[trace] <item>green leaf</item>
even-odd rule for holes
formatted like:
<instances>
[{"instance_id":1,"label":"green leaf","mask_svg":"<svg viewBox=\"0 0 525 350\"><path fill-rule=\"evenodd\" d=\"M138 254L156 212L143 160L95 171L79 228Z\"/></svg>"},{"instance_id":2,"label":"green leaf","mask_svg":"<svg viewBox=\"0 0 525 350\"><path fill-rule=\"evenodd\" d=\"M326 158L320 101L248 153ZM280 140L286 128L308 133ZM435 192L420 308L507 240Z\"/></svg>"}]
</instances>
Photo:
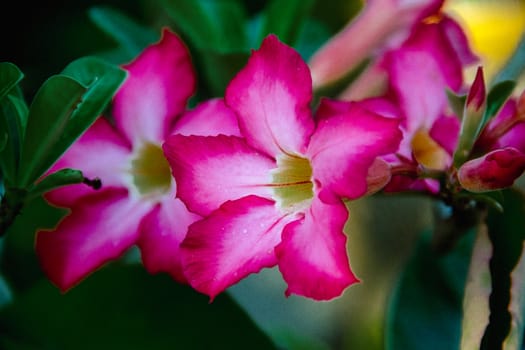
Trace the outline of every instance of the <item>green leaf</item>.
<instances>
[{"instance_id":1,"label":"green leaf","mask_svg":"<svg viewBox=\"0 0 525 350\"><path fill-rule=\"evenodd\" d=\"M493 245L494 253L490 263L490 267L492 282L492 292L490 298L490 321L483 338L482 349L499 349L510 334L517 332L521 334L524 330L522 321L523 313L515 314L516 309L523 308L521 295L511 294L511 290L519 290L523 288L523 276L517 276L522 270L519 266L521 257L523 253L523 246L525 239L525 195L517 189L503 190L504 202L504 212L490 211L487 221L489 229L489 235Z\"/></svg>"},{"instance_id":2,"label":"green leaf","mask_svg":"<svg viewBox=\"0 0 525 350\"><path fill-rule=\"evenodd\" d=\"M474 245L463 300L463 317L461 329L461 345L460 349L464 350L479 349L485 329L489 322L490 309L489 308L489 299L491 291L491 280L489 268L489 261L492 255L492 245L488 236L488 230L485 224L479 226Z\"/></svg>"},{"instance_id":3,"label":"green leaf","mask_svg":"<svg viewBox=\"0 0 525 350\"><path fill-rule=\"evenodd\" d=\"M62 169L48 175L42 179L31 188L28 196L29 196L28 200L40 196L49 191L59 187L67 185L83 183L85 179L81 171L80 170L72 169L66 168L68 169Z\"/></svg>"},{"instance_id":4,"label":"green leaf","mask_svg":"<svg viewBox=\"0 0 525 350\"><path fill-rule=\"evenodd\" d=\"M401 275L391 300L387 316L386 337L388 350L412 350L421 349L428 350L457 349L459 345L462 314L463 292L466 280L474 236L471 231L461 237L454 248L446 254L439 254L432 247L430 232L422 236L414 255L409 261Z\"/></svg>"},{"instance_id":5,"label":"green leaf","mask_svg":"<svg viewBox=\"0 0 525 350\"><path fill-rule=\"evenodd\" d=\"M61 136L70 118L80 101L87 88L71 78L61 75L55 75L48 79L38 91L30 107L27 129L21 153L17 185L22 188L26 187L36 180L51 164L50 160L50 154L57 141Z\"/></svg>"},{"instance_id":6,"label":"green leaf","mask_svg":"<svg viewBox=\"0 0 525 350\"><path fill-rule=\"evenodd\" d=\"M37 94L31 106L30 117L20 170L20 186L27 186L33 182L47 170L65 151L101 114L111 100L113 96L126 77L126 72L117 66L94 57L83 57L69 64L60 75L50 78L49 81L57 80ZM75 86L75 88L64 90L63 84ZM31 124L32 139L29 137ZM52 132L48 130L50 124Z\"/></svg>"},{"instance_id":7,"label":"green leaf","mask_svg":"<svg viewBox=\"0 0 525 350\"><path fill-rule=\"evenodd\" d=\"M212 50L203 50L203 54L201 58L203 61L203 68L202 70L205 76L209 86L210 92L213 96L223 96L227 85L231 80L246 63L249 57L249 51L241 52L223 53Z\"/></svg>"},{"instance_id":8,"label":"green leaf","mask_svg":"<svg viewBox=\"0 0 525 350\"><path fill-rule=\"evenodd\" d=\"M249 49L247 37L247 20L245 11L240 2L236 0L223 0L219 1L211 0L196 0L192 1L182 0L159 0L168 14L173 19L175 27L188 37L188 44L199 49L208 49L213 48L215 51L224 53L235 52Z\"/></svg>"},{"instance_id":9,"label":"green leaf","mask_svg":"<svg viewBox=\"0 0 525 350\"><path fill-rule=\"evenodd\" d=\"M208 298L185 285L180 285L166 275L148 275L141 266L119 265L102 269L65 294L61 293L47 281L41 281L6 308L0 311L0 347L7 350L28 347L43 349L146 349L247 349L276 349L275 345L256 327L254 323L227 294L220 295L210 304Z\"/></svg>"},{"instance_id":10,"label":"green leaf","mask_svg":"<svg viewBox=\"0 0 525 350\"><path fill-rule=\"evenodd\" d=\"M23 73L19 69L17 66L9 62L0 62L0 100L4 98L13 87L16 86L23 77Z\"/></svg>"},{"instance_id":11,"label":"green leaf","mask_svg":"<svg viewBox=\"0 0 525 350\"><path fill-rule=\"evenodd\" d=\"M16 172L19 162L21 146L24 137L27 120L28 109L22 94L20 87L15 85L9 91L0 101L0 134L5 142L0 152L0 172L3 172L4 180L9 187L15 182Z\"/></svg>"},{"instance_id":12,"label":"green leaf","mask_svg":"<svg viewBox=\"0 0 525 350\"><path fill-rule=\"evenodd\" d=\"M142 26L123 13L115 9L106 6L92 7L88 13L91 20L103 31L115 40L118 44L125 52L126 61L130 60L135 57L148 45L158 40L158 34L147 27Z\"/></svg>"},{"instance_id":13,"label":"green leaf","mask_svg":"<svg viewBox=\"0 0 525 350\"><path fill-rule=\"evenodd\" d=\"M465 95L458 95L453 91L447 88L446 93L448 101L449 106L451 107L454 114L459 118L463 116L464 108L464 107L466 103L467 96Z\"/></svg>"},{"instance_id":14,"label":"green leaf","mask_svg":"<svg viewBox=\"0 0 525 350\"><path fill-rule=\"evenodd\" d=\"M487 106L484 113L482 127L486 125L486 124L491 118L495 116L512 93L516 85L516 82L508 80L509 81L503 81L493 86L488 94L487 99Z\"/></svg>"},{"instance_id":15,"label":"green leaf","mask_svg":"<svg viewBox=\"0 0 525 350\"><path fill-rule=\"evenodd\" d=\"M276 34L280 40L291 45L295 44L307 18L314 4L315 0L290 0L286 1L276 0L271 0L266 6L262 15L263 21L262 31L260 37L261 42L265 36L271 33Z\"/></svg>"}]
</instances>

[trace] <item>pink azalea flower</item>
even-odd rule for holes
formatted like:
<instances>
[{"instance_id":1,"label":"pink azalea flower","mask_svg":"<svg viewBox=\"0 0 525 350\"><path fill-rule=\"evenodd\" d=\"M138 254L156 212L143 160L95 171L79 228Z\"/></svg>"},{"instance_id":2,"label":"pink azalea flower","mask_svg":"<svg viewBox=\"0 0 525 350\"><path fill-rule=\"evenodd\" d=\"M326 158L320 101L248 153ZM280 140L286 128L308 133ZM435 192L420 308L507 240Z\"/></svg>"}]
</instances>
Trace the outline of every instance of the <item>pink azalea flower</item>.
<instances>
[{"instance_id":1,"label":"pink azalea flower","mask_svg":"<svg viewBox=\"0 0 525 350\"><path fill-rule=\"evenodd\" d=\"M241 132L240 136L219 135L212 137L173 135L168 138L163 147L178 184L178 194L191 211L205 217L191 225L181 247L184 270L190 284L197 290L213 297L250 274L277 265L288 285L286 295L297 294L319 300L331 299L340 295L346 287L357 281L349 266L343 228L348 216L342 198L357 198L366 194L370 169L379 155L395 152L401 137L397 119L382 117L363 108L356 102L348 112L321 116L315 121L311 116L312 83L309 69L297 52L283 44L271 34L263 42L259 50L253 52L247 64L230 83L225 94L226 104L235 112Z\"/></svg>"},{"instance_id":2,"label":"pink azalea flower","mask_svg":"<svg viewBox=\"0 0 525 350\"><path fill-rule=\"evenodd\" d=\"M81 169L86 177L100 177L103 187L98 191L79 185L70 186L50 192L46 198L53 204L71 209L69 214L63 218L53 231L37 232L36 249L43 269L51 281L65 292L107 262L118 258L133 245L139 245L146 269L152 273L163 271L169 273L178 281L185 282L180 263L179 245L187 231L187 226L199 218L196 214L190 213L179 199L175 199L176 185L172 179L170 169L161 149L161 143L172 132L212 135L219 130L227 134L238 134L238 128L232 112L226 108L222 100L212 100L183 115L188 100L195 90L195 77L188 50L176 35L165 29L159 42L147 47L135 60L124 67L128 72L128 77L113 99L112 122L102 116L82 135L53 167L51 171L67 167Z\"/></svg>"}]
</instances>

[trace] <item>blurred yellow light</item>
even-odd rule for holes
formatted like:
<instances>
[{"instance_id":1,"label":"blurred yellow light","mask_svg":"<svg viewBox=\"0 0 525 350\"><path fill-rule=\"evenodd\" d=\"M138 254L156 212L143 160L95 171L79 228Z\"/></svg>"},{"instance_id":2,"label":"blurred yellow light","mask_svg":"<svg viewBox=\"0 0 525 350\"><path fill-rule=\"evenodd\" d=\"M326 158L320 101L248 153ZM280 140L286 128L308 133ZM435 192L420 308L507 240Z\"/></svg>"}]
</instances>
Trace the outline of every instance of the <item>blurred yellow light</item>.
<instances>
[{"instance_id":1,"label":"blurred yellow light","mask_svg":"<svg viewBox=\"0 0 525 350\"><path fill-rule=\"evenodd\" d=\"M493 1L481 0L476 1L460 0L453 0L446 3L444 10L461 24L470 40L471 46L475 53L479 55L482 61L486 77L492 77L504 65L506 61L513 53L521 37L525 31L525 4L523 1L507 0Z\"/></svg>"}]
</instances>

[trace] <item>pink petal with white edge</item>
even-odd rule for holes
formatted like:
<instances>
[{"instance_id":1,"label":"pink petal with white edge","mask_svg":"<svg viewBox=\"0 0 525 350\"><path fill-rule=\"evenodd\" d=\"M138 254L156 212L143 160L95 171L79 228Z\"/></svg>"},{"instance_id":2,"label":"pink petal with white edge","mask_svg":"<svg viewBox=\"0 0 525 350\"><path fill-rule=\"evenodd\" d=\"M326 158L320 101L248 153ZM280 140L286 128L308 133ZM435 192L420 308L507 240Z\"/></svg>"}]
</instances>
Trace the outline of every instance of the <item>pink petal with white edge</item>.
<instances>
[{"instance_id":1,"label":"pink petal with white edge","mask_svg":"<svg viewBox=\"0 0 525 350\"><path fill-rule=\"evenodd\" d=\"M525 154L511 147L494 151L489 153L482 157L471 160L463 164L458 172L458 178L462 187L472 192L482 192L500 189L512 186L515 180L522 174L525 169Z\"/></svg>"},{"instance_id":2,"label":"pink petal with white edge","mask_svg":"<svg viewBox=\"0 0 525 350\"><path fill-rule=\"evenodd\" d=\"M170 130L175 119L185 108L187 101L194 91L196 82L189 53L181 39L167 29L163 29L161 41L148 47L132 62L123 67L129 71L128 77L115 96L113 113L117 125L133 145L139 141L161 142Z\"/></svg>"},{"instance_id":3,"label":"pink petal with white edge","mask_svg":"<svg viewBox=\"0 0 525 350\"><path fill-rule=\"evenodd\" d=\"M177 121L175 127L171 133L172 134L208 136L214 136L221 134L235 136L241 136L236 116L232 109L226 106L223 99L217 98L200 103L195 109L185 112Z\"/></svg>"},{"instance_id":4,"label":"pink petal with white edge","mask_svg":"<svg viewBox=\"0 0 525 350\"><path fill-rule=\"evenodd\" d=\"M274 157L284 151L290 153L303 154L308 141L314 127L309 105L312 97L312 83L308 67L297 52L279 41L275 35L269 35L263 42L259 50L253 52L247 64L231 82L227 88L225 97L226 103L238 114L240 130L250 145Z\"/></svg>"},{"instance_id":5,"label":"pink petal with white edge","mask_svg":"<svg viewBox=\"0 0 525 350\"><path fill-rule=\"evenodd\" d=\"M140 222L145 214L152 208L147 202L129 201L127 191L123 190L107 190L85 197L71 208L71 213L61 220L55 231L38 231L36 239L36 249L42 268L49 279L63 291L67 291L91 273L111 260L117 259L130 247L136 242L139 234L138 230Z\"/></svg>"},{"instance_id":6,"label":"pink petal with white edge","mask_svg":"<svg viewBox=\"0 0 525 350\"><path fill-rule=\"evenodd\" d=\"M167 272L177 281L183 283L187 282L182 270L181 257L179 246L185 237L189 225L198 220L200 216L189 212L185 206L181 201L170 196L166 196L163 201L159 204L145 217L140 226L141 235L138 242L141 252L143 264L149 273L153 274L161 272Z\"/></svg>"},{"instance_id":7,"label":"pink petal with white edge","mask_svg":"<svg viewBox=\"0 0 525 350\"><path fill-rule=\"evenodd\" d=\"M250 274L259 272L262 268L274 266L277 262L274 250L275 246L281 241L281 233L284 226L295 218L290 215L286 216L278 211L273 201L255 196L248 196L235 201L229 201L225 203L216 211L206 218L191 225L187 235L181 246L183 264L185 273L191 286L203 293L209 295L212 301L221 292Z\"/></svg>"},{"instance_id":8,"label":"pink petal with white edge","mask_svg":"<svg viewBox=\"0 0 525 350\"><path fill-rule=\"evenodd\" d=\"M177 194L191 211L203 216L207 215L226 201L240 198L251 194L271 198L273 193L270 187L266 186L272 182L270 170L276 167L276 163L268 157L258 152L246 144L242 138L231 136L220 135L212 137L171 135L164 144L163 149L177 183Z\"/></svg>"},{"instance_id":9,"label":"pink petal with white edge","mask_svg":"<svg viewBox=\"0 0 525 350\"><path fill-rule=\"evenodd\" d=\"M385 118L362 108L356 103L349 112L321 120L315 132L312 136L307 155L312 164L313 176L316 182L321 200L328 202L337 202L339 197L343 197L355 199L367 193L367 179L369 168L378 156L395 152L401 140L402 134L398 127L399 120L391 118Z\"/></svg>"},{"instance_id":10,"label":"pink petal with white edge","mask_svg":"<svg viewBox=\"0 0 525 350\"><path fill-rule=\"evenodd\" d=\"M275 249L278 259L279 268L288 286L285 295L296 294L319 300L328 300L339 296L350 285L358 281L350 269L347 255L346 238L343 229L348 216L348 212L344 205L340 202L329 205L322 202L318 199L314 199L303 220L298 220L287 225L284 229L281 242Z\"/></svg>"},{"instance_id":11,"label":"pink petal with white edge","mask_svg":"<svg viewBox=\"0 0 525 350\"><path fill-rule=\"evenodd\" d=\"M53 172L63 168L73 168L81 170L85 177L92 179L97 177L101 179L103 188L114 187L126 187L126 173L131 150L125 139L116 132L116 131L105 118L98 118L95 122L65 153L53 166L49 172ZM71 206L77 199L86 195L94 193L93 189L83 184L70 185L48 192L45 197L52 203L56 205L67 207Z\"/></svg>"}]
</instances>

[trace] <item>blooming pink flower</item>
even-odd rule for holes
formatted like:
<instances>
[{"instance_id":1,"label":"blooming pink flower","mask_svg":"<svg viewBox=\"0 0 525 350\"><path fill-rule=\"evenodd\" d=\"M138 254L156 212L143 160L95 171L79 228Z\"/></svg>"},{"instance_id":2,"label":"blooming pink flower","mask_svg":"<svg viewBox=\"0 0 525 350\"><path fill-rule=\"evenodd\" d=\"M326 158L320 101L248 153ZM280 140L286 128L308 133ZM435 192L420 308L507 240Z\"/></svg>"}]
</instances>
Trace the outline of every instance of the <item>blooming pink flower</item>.
<instances>
[{"instance_id":1,"label":"blooming pink flower","mask_svg":"<svg viewBox=\"0 0 525 350\"><path fill-rule=\"evenodd\" d=\"M181 116L195 88L195 78L189 54L185 46L176 35L165 29L159 42L148 47L132 62L124 67L129 73L127 79L115 96L113 103L113 122L101 117L82 135L53 167L51 171L67 167L81 169L86 177L99 177L104 185L100 191L93 191L85 186L75 185L55 190L48 194L47 199L55 205L69 208L70 212L53 231L37 232L36 249L43 269L52 282L62 290L68 290L90 273L109 261L120 257L127 249L136 244L141 248L143 264L152 273L163 271L170 273L177 281L186 282L180 264L179 244L187 233L187 226L199 217L189 212L181 201L175 198L177 186L172 179L169 167L161 149L161 144L170 132L205 134L214 134L219 130L225 133L238 134L238 128L232 112L226 108L222 100L212 100Z\"/></svg>"},{"instance_id":2,"label":"blooming pink flower","mask_svg":"<svg viewBox=\"0 0 525 350\"><path fill-rule=\"evenodd\" d=\"M357 198L366 194L369 170L378 156L395 151L401 138L397 120L383 117L365 110L356 102L348 112L323 115L314 120L309 106L312 98L312 82L308 68L297 52L283 44L271 34L263 42L260 49L253 52L247 64L230 83L225 94L226 104L236 113L241 134L237 136L220 135L212 137L173 135L168 138L163 147L178 184L178 195L192 211L204 217L191 225L181 247L184 270L190 285L212 298L249 274L277 265L288 285L286 295L297 294L320 300L333 298L341 294L346 287L357 281L349 266L343 228L349 214L341 198Z\"/></svg>"}]
</instances>

